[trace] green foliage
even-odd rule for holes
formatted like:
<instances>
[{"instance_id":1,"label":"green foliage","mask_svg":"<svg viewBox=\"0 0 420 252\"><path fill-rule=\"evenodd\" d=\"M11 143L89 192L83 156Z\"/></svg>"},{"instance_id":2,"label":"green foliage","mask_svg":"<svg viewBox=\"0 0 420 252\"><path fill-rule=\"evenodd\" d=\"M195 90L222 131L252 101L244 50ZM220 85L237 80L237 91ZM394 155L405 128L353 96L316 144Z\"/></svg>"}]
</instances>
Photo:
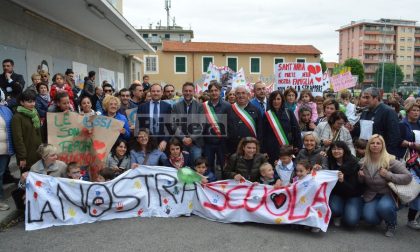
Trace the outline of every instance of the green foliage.
<instances>
[{"instance_id":1,"label":"green foliage","mask_svg":"<svg viewBox=\"0 0 420 252\"><path fill-rule=\"evenodd\" d=\"M364 78L364 70L363 65L360 60L352 58L349 58L351 59L347 59L344 63L344 66L350 67L352 75L358 75L358 82L361 83L363 82Z\"/></svg>"},{"instance_id":2,"label":"green foliage","mask_svg":"<svg viewBox=\"0 0 420 252\"><path fill-rule=\"evenodd\" d=\"M323 74L327 69L327 66L324 60L323 59L322 57L320 60L320 62Z\"/></svg>"},{"instance_id":3,"label":"green foliage","mask_svg":"<svg viewBox=\"0 0 420 252\"><path fill-rule=\"evenodd\" d=\"M391 92L394 86L394 82L396 83L396 88L401 83L404 77L404 75L399 65L398 65L391 63L385 63L384 66L384 79L383 84L384 88L384 92ZM379 67L375 73L375 81L377 86L380 87L382 82L382 64L380 64ZM396 76L396 80L395 82L394 80ZM395 75L394 77L394 73L395 71Z\"/></svg>"},{"instance_id":4,"label":"green foliage","mask_svg":"<svg viewBox=\"0 0 420 252\"><path fill-rule=\"evenodd\" d=\"M414 80L417 84L420 84L420 69L416 71L413 76Z\"/></svg>"}]
</instances>

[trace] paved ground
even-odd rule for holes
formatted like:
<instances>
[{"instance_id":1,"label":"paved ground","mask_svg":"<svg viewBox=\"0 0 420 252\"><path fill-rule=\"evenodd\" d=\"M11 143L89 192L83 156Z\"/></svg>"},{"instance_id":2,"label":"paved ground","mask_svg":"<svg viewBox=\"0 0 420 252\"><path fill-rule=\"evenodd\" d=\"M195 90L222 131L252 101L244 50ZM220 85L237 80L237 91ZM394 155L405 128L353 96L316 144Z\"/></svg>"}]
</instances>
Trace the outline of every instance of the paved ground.
<instances>
[{"instance_id":1,"label":"paved ground","mask_svg":"<svg viewBox=\"0 0 420 252\"><path fill-rule=\"evenodd\" d=\"M330 227L327 233L314 234L304 230L293 230L287 226L279 226L248 223L244 224L225 224L213 222L195 216L191 217L169 218L138 218L108 221L72 226L55 227L42 230L28 232L24 231L24 222L0 233L0 251L141 251L296 251L396 251L400 252L407 251L413 252L420 250L420 231L414 231L405 226L407 213L406 209L399 212L399 219L400 225L394 238L386 238L383 234L383 227L369 227L364 225L354 230Z\"/></svg>"}]
</instances>

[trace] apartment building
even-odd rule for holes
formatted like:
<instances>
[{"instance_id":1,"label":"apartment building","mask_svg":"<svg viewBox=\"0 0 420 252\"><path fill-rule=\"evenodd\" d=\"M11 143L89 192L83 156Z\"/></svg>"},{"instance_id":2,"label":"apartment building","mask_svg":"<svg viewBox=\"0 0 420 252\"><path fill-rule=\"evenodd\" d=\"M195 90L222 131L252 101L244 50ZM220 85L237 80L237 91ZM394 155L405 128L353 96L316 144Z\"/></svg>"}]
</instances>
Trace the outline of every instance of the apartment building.
<instances>
[{"instance_id":1,"label":"apartment building","mask_svg":"<svg viewBox=\"0 0 420 252\"><path fill-rule=\"evenodd\" d=\"M183 27L174 25L172 26L161 26L160 24L153 28L151 24L147 29L140 28L142 29L136 29L139 34L156 50L162 50L163 41L171 41L186 42L190 42L194 37L193 30L189 29L184 29Z\"/></svg>"},{"instance_id":2,"label":"apartment building","mask_svg":"<svg viewBox=\"0 0 420 252\"><path fill-rule=\"evenodd\" d=\"M155 53L146 53L136 56L143 60L144 64L144 73L150 76L151 82L157 82L162 84L169 83L173 84L179 90L185 81L200 82L206 73L209 63L212 62L218 66L227 66L236 72L242 67L248 81L253 82L262 79L268 82L274 81L274 68L275 64L283 62L319 62L321 52L312 45L294 45L260 44L226 43L206 42L189 42L169 41L162 42L162 50L159 50Z\"/></svg>"},{"instance_id":3,"label":"apartment building","mask_svg":"<svg viewBox=\"0 0 420 252\"><path fill-rule=\"evenodd\" d=\"M365 72L365 79L363 84L370 85L374 83L375 73L381 63L395 63L400 66L404 74L404 78L403 82L412 82L414 73L420 69L420 26L417 26L417 21L394 19L385 19L383 18L375 21L367 20L353 21L337 30L339 33L339 63L343 64L347 58L357 58L363 63Z\"/></svg>"}]
</instances>

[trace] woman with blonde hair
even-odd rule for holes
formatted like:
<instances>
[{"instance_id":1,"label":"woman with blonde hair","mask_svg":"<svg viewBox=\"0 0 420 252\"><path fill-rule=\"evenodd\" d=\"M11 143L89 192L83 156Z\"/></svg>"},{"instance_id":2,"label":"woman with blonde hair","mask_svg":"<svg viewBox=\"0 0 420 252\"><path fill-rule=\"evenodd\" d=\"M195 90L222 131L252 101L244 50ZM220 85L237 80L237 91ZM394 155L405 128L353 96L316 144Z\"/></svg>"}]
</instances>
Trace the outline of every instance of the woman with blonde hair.
<instances>
[{"instance_id":1,"label":"woman with blonde hair","mask_svg":"<svg viewBox=\"0 0 420 252\"><path fill-rule=\"evenodd\" d=\"M121 103L120 99L114 96L110 95L106 95L102 102L102 104L104 112L104 116L107 116L121 121L124 123L124 127L121 129L120 133L120 138L122 138L127 141L129 140L130 136L130 127L127 118L123 115L118 112L119 108L120 110Z\"/></svg>"},{"instance_id":2,"label":"woman with blonde hair","mask_svg":"<svg viewBox=\"0 0 420 252\"><path fill-rule=\"evenodd\" d=\"M368 141L364 158L362 161L362 166L358 173L360 182L365 184L366 187L363 196L365 202L363 210L363 217L366 222L373 225L379 225L383 219L385 221L387 230L384 236L391 237L395 235L397 220L398 201L393 195L391 190L388 185L388 182L393 182L394 184L403 185L410 183L412 178L410 174L403 164L395 159L395 156L389 154L386 149L383 137L375 133Z\"/></svg>"}]
</instances>

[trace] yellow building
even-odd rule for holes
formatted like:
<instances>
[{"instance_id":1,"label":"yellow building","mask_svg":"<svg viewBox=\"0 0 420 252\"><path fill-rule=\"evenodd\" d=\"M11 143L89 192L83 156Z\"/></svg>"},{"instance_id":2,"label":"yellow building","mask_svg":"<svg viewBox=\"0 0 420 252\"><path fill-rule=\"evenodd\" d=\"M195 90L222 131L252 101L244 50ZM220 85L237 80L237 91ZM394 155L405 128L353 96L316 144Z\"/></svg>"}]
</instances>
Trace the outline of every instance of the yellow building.
<instances>
[{"instance_id":1,"label":"yellow building","mask_svg":"<svg viewBox=\"0 0 420 252\"><path fill-rule=\"evenodd\" d=\"M229 66L232 70L237 71L242 67L248 81L255 82L260 79L266 82L270 82L274 81L274 65L281 62L306 62L311 63L320 61L320 56L321 52L312 45L292 45L258 44L222 43L208 42L193 42L163 41L163 48L155 54L142 54L137 56L143 60L144 74L149 75L151 82L155 82L163 84L172 83L179 91L183 83L187 81L198 83L202 80L209 64L211 62L218 66Z\"/></svg>"}]
</instances>

